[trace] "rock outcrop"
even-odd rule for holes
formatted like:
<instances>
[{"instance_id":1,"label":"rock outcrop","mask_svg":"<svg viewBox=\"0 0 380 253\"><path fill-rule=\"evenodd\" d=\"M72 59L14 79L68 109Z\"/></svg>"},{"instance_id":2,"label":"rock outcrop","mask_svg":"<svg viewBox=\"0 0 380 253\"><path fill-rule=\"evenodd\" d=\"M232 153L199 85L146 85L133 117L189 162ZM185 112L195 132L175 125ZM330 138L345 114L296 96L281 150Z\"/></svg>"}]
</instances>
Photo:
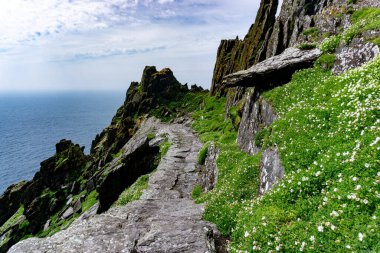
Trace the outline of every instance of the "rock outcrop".
<instances>
[{"instance_id":1,"label":"rock outcrop","mask_svg":"<svg viewBox=\"0 0 380 253\"><path fill-rule=\"evenodd\" d=\"M27 183L24 181L20 182L20 183L9 186L2 196L0 198L0 224L2 224L12 216L18 209L21 203L25 188L27 187Z\"/></svg>"},{"instance_id":2,"label":"rock outcrop","mask_svg":"<svg viewBox=\"0 0 380 253\"><path fill-rule=\"evenodd\" d=\"M260 179L259 196L263 195L263 194L269 190L279 181L284 177L285 172L283 167L281 163L279 152L277 147L272 147L274 148L269 148L264 151L262 156L260 168Z\"/></svg>"},{"instance_id":3,"label":"rock outcrop","mask_svg":"<svg viewBox=\"0 0 380 253\"><path fill-rule=\"evenodd\" d=\"M226 88L239 86L244 87L255 87L260 90L266 90L286 83L290 81L292 75L298 70L311 67L322 53L319 49L307 50L303 50L295 48L287 48L282 54L272 57L257 64L246 70L239 71L235 73L228 75L223 78L223 83Z\"/></svg>"},{"instance_id":4,"label":"rock outcrop","mask_svg":"<svg viewBox=\"0 0 380 253\"><path fill-rule=\"evenodd\" d=\"M201 167L200 183L204 192L207 192L213 190L216 186L216 185L218 178L218 174L219 174L216 162L219 156L219 150L216 146L215 143L211 143L209 147L208 148L207 155L205 160L205 164Z\"/></svg>"},{"instance_id":5,"label":"rock outcrop","mask_svg":"<svg viewBox=\"0 0 380 253\"><path fill-rule=\"evenodd\" d=\"M371 60L375 57L380 54L379 46L376 45L370 42L366 43L363 38L355 38L350 44L349 46L342 47L338 49L337 56L337 60L336 58L335 64L332 70L334 74L339 74L344 72L350 69L355 68L361 66Z\"/></svg>"},{"instance_id":6,"label":"rock outcrop","mask_svg":"<svg viewBox=\"0 0 380 253\"><path fill-rule=\"evenodd\" d=\"M247 93L247 98L244 109L239 129L238 134L237 142L242 150L250 154L255 154L261 150L260 140L257 140L257 136L259 132L268 127L277 119L277 117L271 105L267 101L260 97L260 93L254 88L250 88Z\"/></svg>"},{"instance_id":7,"label":"rock outcrop","mask_svg":"<svg viewBox=\"0 0 380 253\"><path fill-rule=\"evenodd\" d=\"M11 248L9 253L43 252L49 253L64 252L88 253L97 252L194 252L202 253L207 252L224 252L219 243L219 234L215 226L202 220L203 206L195 204L190 198L191 192L197 181L198 175L195 167L197 160L197 155L201 145L193 131L189 128L180 124L162 124L154 120L148 121L142 124L142 128L154 126L156 136L166 135L172 144L167 154L161 161L155 173L150 177L148 189L144 193L139 201L132 202L123 207L112 208L106 213L94 216L88 219L81 219L75 222L67 229L45 239L28 239L19 243ZM135 146L132 139L129 146Z\"/></svg>"},{"instance_id":8,"label":"rock outcrop","mask_svg":"<svg viewBox=\"0 0 380 253\"><path fill-rule=\"evenodd\" d=\"M275 22L275 16L278 6L278 0L265 0L261 2L260 7L257 13L255 22L250 28L248 33L243 40L236 39L232 40L222 40L217 52L217 56L212 83L211 92L212 95L225 95L227 91L222 85L222 78L226 75L241 70L245 69L262 60L265 59L265 50L262 49L266 47L268 42L267 38L271 34L273 26Z\"/></svg>"},{"instance_id":9,"label":"rock outcrop","mask_svg":"<svg viewBox=\"0 0 380 253\"><path fill-rule=\"evenodd\" d=\"M116 114L113 118L110 126L103 130L101 134L97 135L92 144L91 151L91 155L97 159L97 164L95 170L109 162L113 159L112 155L117 153L138 130L140 122L137 116L141 116L151 111L157 107L161 109L160 114L167 116L171 114L177 114L165 106L167 103L175 101L182 97L188 90L187 86L180 84L174 76L172 71L168 67L158 72L154 66L146 66L143 72L142 78L140 83L136 82L132 82L127 92L125 102L118 110Z\"/></svg>"},{"instance_id":10,"label":"rock outcrop","mask_svg":"<svg viewBox=\"0 0 380 253\"><path fill-rule=\"evenodd\" d=\"M113 160L103 169L98 171L96 176L97 178L97 190L99 194L99 203L100 205L98 211L100 213L108 210L117 199L122 192L136 181L139 176L150 173L155 169L157 165L156 161L159 154L159 147L156 142L152 145L148 136L155 131L154 127L158 124L154 119L150 119L143 122L140 128L136 133L120 151L121 154Z\"/></svg>"}]
</instances>

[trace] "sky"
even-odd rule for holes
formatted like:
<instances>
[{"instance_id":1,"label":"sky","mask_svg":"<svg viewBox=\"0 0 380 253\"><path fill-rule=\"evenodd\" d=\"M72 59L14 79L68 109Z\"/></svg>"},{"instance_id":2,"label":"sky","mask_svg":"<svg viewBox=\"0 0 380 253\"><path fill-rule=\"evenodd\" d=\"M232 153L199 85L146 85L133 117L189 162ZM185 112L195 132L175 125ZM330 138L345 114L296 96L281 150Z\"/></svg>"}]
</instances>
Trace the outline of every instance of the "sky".
<instances>
[{"instance_id":1,"label":"sky","mask_svg":"<svg viewBox=\"0 0 380 253\"><path fill-rule=\"evenodd\" d=\"M126 90L131 81L140 81L143 68L147 65L154 65L159 69L170 67L179 81L190 85L195 83L206 88L210 87L217 50L220 40L226 38L244 37L255 18L259 5L259 0L102 0L0 0L0 91L26 91L99 90Z\"/></svg>"}]
</instances>

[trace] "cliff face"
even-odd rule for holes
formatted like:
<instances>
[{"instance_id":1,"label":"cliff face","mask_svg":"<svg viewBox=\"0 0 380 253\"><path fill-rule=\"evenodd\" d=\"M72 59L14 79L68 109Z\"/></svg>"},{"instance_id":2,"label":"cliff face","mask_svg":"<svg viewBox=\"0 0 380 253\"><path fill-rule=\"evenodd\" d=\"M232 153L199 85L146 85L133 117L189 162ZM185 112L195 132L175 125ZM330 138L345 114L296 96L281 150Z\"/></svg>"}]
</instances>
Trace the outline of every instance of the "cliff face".
<instances>
[{"instance_id":1,"label":"cliff face","mask_svg":"<svg viewBox=\"0 0 380 253\"><path fill-rule=\"evenodd\" d=\"M251 27L248 33L243 40L236 39L232 40L222 40L217 52L217 56L212 83L211 92L212 95L226 95L226 90L221 84L222 78L226 75L241 70L245 69L266 58L266 48L269 42L268 38L272 32L273 26L275 22L275 16L278 6L278 0L266 0L261 2L259 10L257 14L255 23Z\"/></svg>"}]
</instances>

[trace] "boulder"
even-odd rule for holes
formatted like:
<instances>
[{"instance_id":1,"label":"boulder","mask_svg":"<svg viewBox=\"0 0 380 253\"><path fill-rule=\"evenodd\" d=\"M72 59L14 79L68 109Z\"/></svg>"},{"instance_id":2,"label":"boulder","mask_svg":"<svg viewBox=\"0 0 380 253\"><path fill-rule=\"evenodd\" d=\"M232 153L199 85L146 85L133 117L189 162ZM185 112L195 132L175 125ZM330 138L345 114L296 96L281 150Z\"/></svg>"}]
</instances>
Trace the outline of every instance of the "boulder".
<instances>
[{"instance_id":1,"label":"boulder","mask_svg":"<svg viewBox=\"0 0 380 253\"><path fill-rule=\"evenodd\" d=\"M72 217L74 213L74 211L73 207L70 206L70 207L66 209L64 213L62 214L61 218L63 219L67 219Z\"/></svg>"},{"instance_id":2,"label":"boulder","mask_svg":"<svg viewBox=\"0 0 380 253\"><path fill-rule=\"evenodd\" d=\"M319 49L307 50L303 50L296 48L288 48L282 54L270 58L257 64L246 70L239 71L235 73L228 75L223 78L223 84L227 87L234 87L238 86L249 87L255 87L261 90L269 89L286 83L290 81L292 75L298 70L308 68L312 66L322 53Z\"/></svg>"},{"instance_id":3,"label":"boulder","mask_svg":"<svg viewBox=\"0 0 380 253\"><path fill-rule=\"evenodd\" d=\"M280 155L276 146L271 148L267 149L263 152L260 167L260 179L259 196L263 195L263 194L272 189L274 185L284 177L285 172L283 167L281 164Z\"/></svg>"}]
</instances>

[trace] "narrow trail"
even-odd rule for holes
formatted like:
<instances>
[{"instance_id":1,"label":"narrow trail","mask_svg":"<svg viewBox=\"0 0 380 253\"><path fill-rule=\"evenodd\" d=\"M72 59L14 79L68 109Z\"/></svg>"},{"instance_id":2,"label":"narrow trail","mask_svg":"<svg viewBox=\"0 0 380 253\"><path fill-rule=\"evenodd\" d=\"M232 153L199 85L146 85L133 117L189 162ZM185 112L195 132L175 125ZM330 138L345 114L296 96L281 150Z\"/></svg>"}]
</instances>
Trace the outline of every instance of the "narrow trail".
<instances>
[{"instance_id":1,"label":"narrow trail","mask_svg":"<svg viewBox=\"0 0 380 253\"><path fill-rule=\"evenodd\" d=\"M171 144L167 154L161 161L156 170L150 177L148 189L144 192L140 200L132 202L122 207L112 208L104 214L96 215L86 220L79 220L75 222L68 228L48 238L40 239L29 239L14 246L9 252L18 253L46 253L71 252L75 253L112 252L128 252L132 253L141 252L149 252L153 253L168 252L176 253L181 252L198 253L215 252L215 238L219 234L214 225L201 219L205 207L195 204L191 199L191 193L197 181L198 175L196 169L197 157L201 144L192 129L182 124L169 124L157 123L154 127L157 135L166 134Z\"/></svg>"}]
</instances>

